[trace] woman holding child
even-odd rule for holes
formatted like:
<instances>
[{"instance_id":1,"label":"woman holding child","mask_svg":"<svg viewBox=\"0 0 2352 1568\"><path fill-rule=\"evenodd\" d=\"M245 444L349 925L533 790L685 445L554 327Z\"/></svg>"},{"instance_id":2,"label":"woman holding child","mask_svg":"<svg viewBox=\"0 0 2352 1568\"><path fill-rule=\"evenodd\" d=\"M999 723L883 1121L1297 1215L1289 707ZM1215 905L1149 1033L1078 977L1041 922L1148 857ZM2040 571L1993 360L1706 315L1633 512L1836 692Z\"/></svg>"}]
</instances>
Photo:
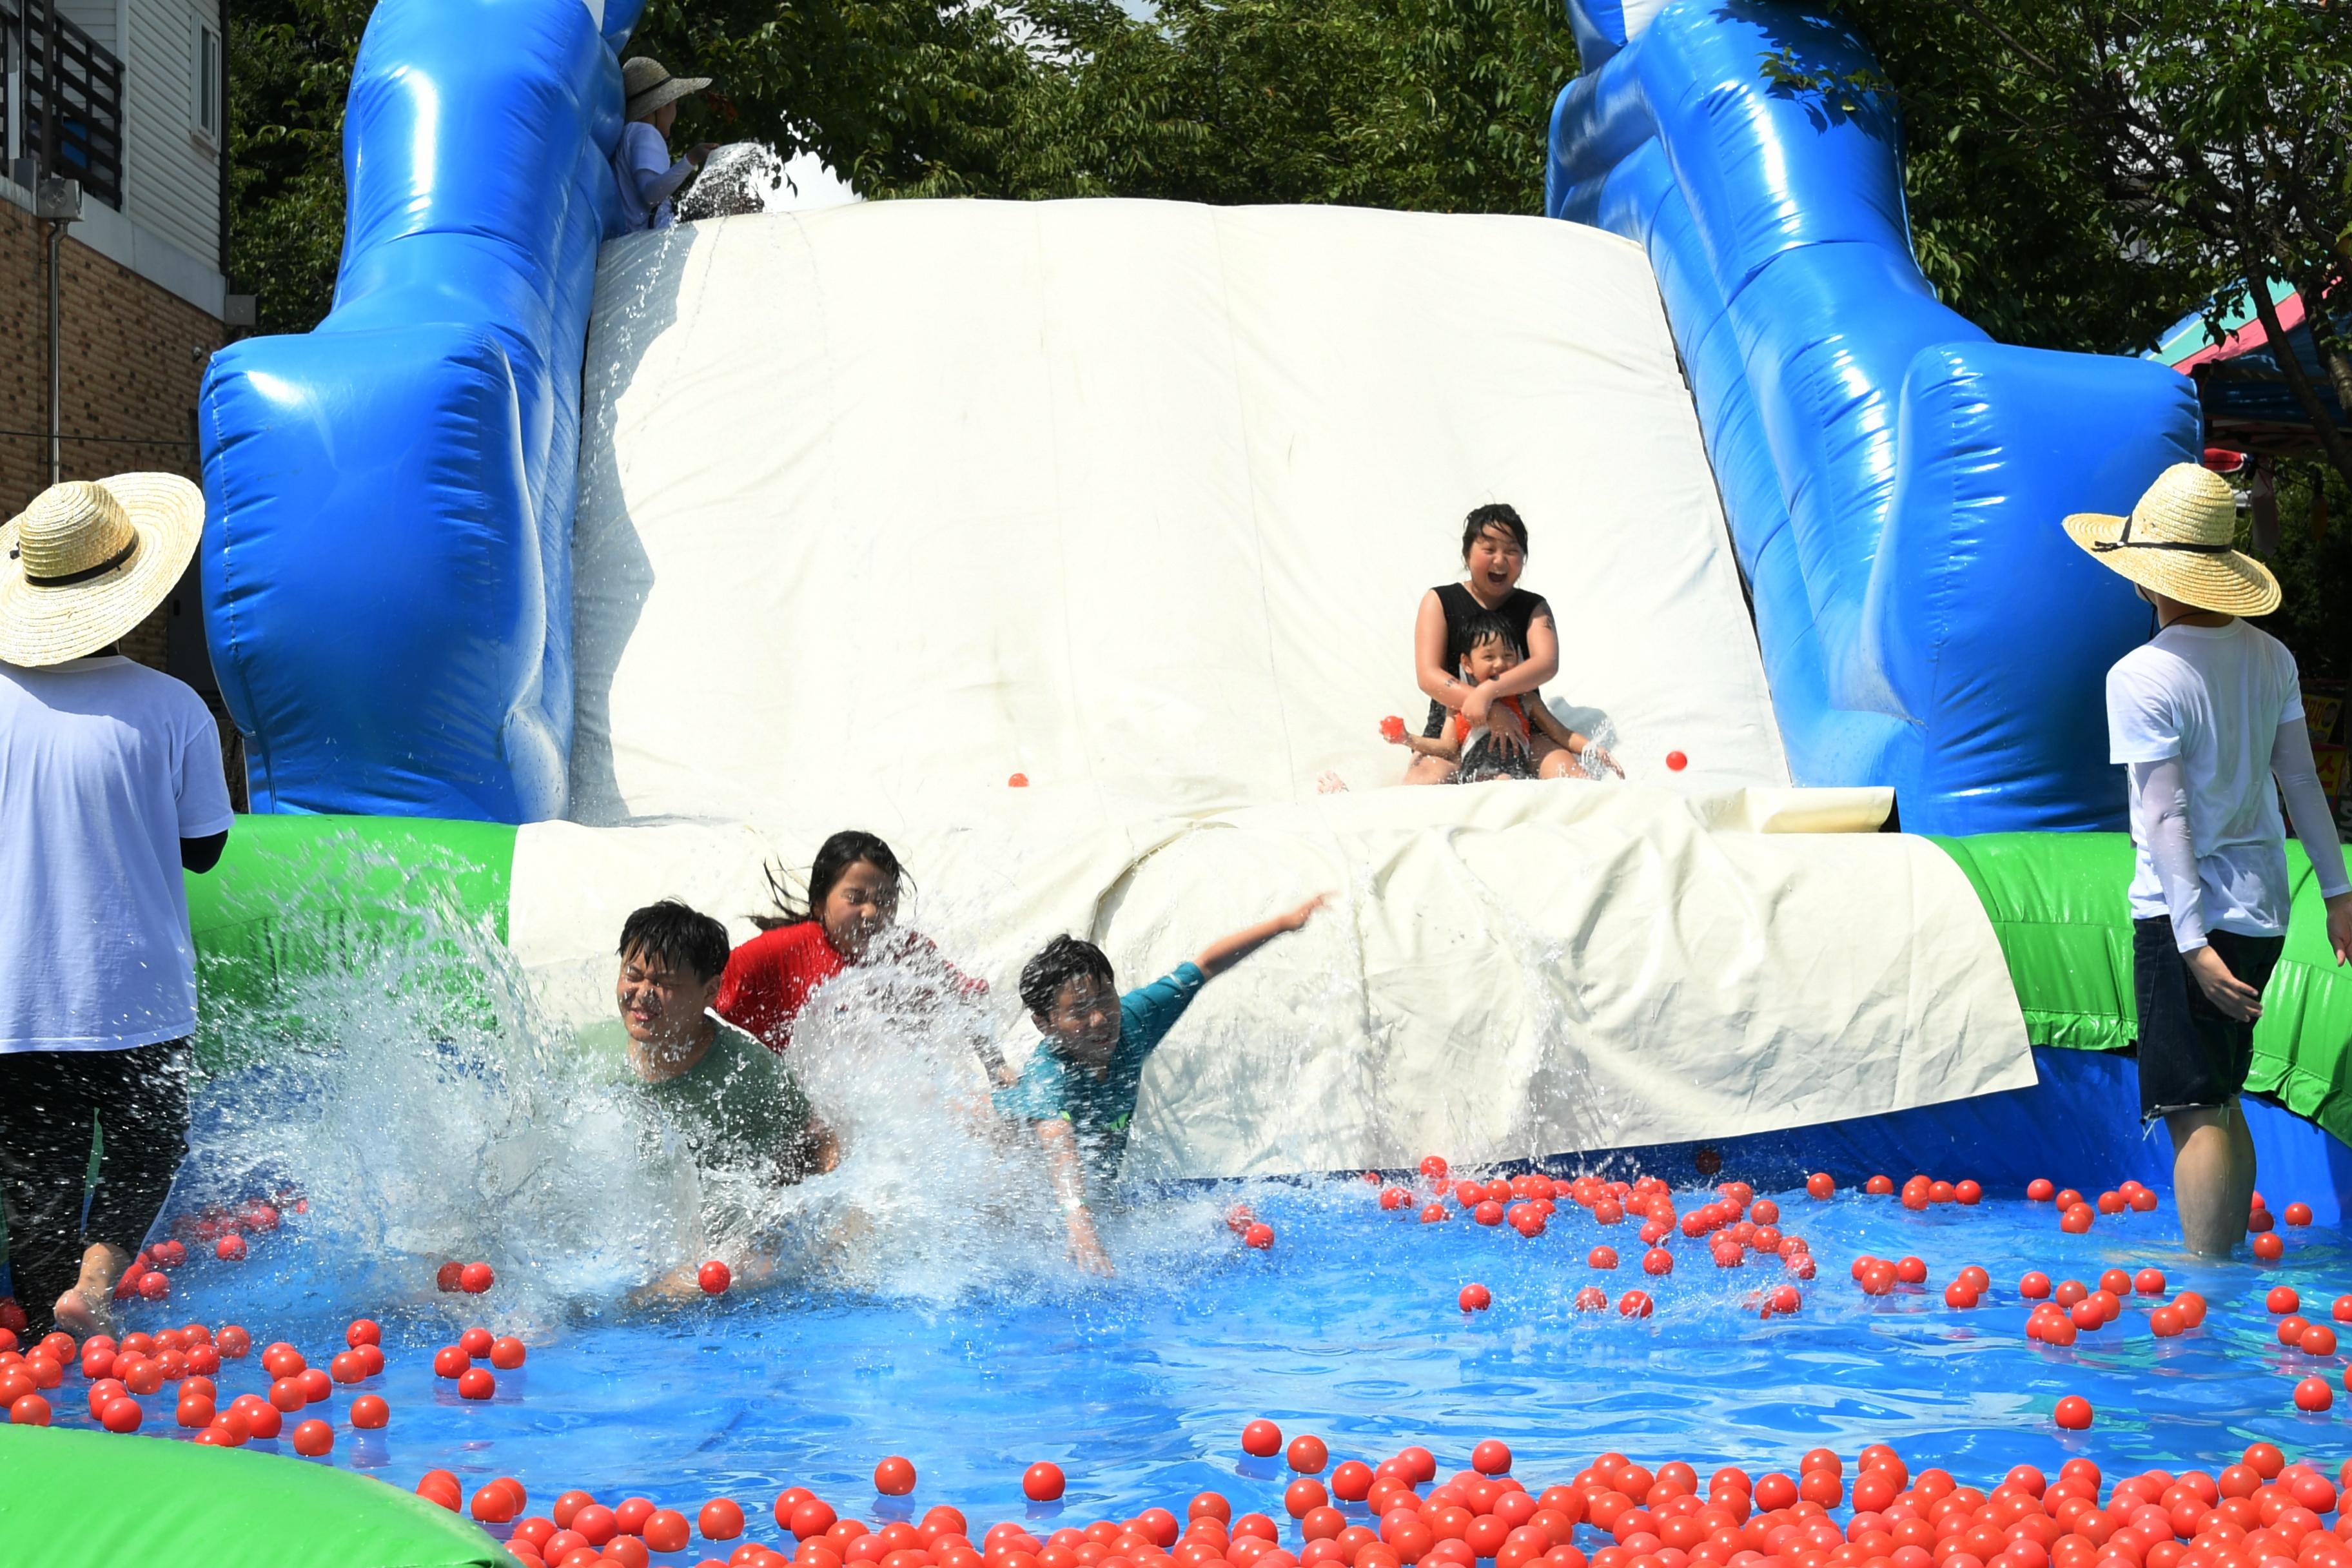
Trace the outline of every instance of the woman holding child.
<instances>
[{"instance_id":1,"label":"woman holding child","mask_svg":"<svg viewBox=\"0 0 2352 1568\"><path fill-rule=\"evenodd\" d=\"M1416 682L1432 701L1424 734L1400 740L1416 752L1403 778L1406 784L1438 784L1455 778L1466 752L1464 737L1483 738L1489 776L1558 778L1579 774L1583 754L1623 775L1612 757L1589 738L1560 724L1544 704L1538 689L1559 670L1559 650L1553 614L1543 597L1517 586L1528 552L1528 531L1513 506L1492 502L1469 512L1461 540L1466 581L1433 587L1423 598L1415 630ZM1502 653L1475 661L1479 670L1469 669L1474 642L1502 644Z\"/></svg>"}]
</instances>

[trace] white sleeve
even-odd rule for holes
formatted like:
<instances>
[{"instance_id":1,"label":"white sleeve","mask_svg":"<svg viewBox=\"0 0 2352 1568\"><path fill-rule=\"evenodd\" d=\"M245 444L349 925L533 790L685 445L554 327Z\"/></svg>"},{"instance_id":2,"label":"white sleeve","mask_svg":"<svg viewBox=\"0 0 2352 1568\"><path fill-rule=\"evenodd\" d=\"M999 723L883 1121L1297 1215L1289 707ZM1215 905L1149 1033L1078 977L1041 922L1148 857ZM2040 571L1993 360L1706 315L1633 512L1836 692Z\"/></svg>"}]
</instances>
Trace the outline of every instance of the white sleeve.
<instances>
[{"instance_id":1,"label":"white sleeve","mask_svg":"<svg viewBox=\"0 0 2352 1568\"><path fill-rule=\"evenodd\" d=\"M2181 740L2175 707L2157 670L2149 668L2148 659L2158 657L2153 650L2138 650L2110 668L2105 686L2110 737L2110 762L2116 763L2149 763L2180 754Z\"/></svg>"},{"instance_id":2,"label":"white sleeve","mask_svg":"<svg viewBox=\"0 0 2352 1568\"><path fill-rule=\"evenodd\" d=\"M665 171L653 172L649 177L641 173L641 190L647 199L648 208L656 208L675 193L694 172L695 166L687 159L678 159Z\"/></svg>"},{"instance_id":3,"label":"white sleeve","mask_svg":"<svg viewBox=\"0 0 2352 1568\"><path fill-rule=\"evenodd\" d=\"M193 690L186 689L186 710L176 765L176 801L180 838L198 838L228 830L235 821L226 786L220 731L210 711Z\"/></svg>"},{"instance_id":4,"label":"white sleeve","mask_svg":"<svg viewBox=\"0 0 2352 1568\"><path fill-rule=\"evenodd\" d=\"M2317 773L2305 718L2299 712L2278 726L2270 763L2294 828L2312 863L2323 898L2334 898L2352 889L2352 879L2347 879L2343 851Z\"/></svg>"},{"instance_id":5,"label":"white sleeve","mask_svg":"<svg viewBox=\"0 0 2352 1568\"><path fill-rule=\"evenodd\" d=\"M2134 762L2128 766L2136 825L2159 879L2179 951L2185 952L2208 945L2200 878L2189 829L2185 768L2177 754L2151 762Z\"/></svg>"}]
</instances>

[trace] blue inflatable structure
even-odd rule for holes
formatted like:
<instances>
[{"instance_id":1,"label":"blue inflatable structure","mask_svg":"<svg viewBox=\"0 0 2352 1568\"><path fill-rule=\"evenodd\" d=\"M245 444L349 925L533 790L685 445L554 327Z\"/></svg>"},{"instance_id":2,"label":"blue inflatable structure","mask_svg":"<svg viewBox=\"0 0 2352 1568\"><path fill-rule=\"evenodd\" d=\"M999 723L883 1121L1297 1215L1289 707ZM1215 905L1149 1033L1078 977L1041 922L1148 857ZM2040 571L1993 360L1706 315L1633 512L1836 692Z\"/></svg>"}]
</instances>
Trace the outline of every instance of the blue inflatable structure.
<instances>
[{"instance_id":1,"label":"blue inflatable structure","mask_svg":"<svg viewBox=\"0 0 2352 1568\"><path fill-rule=\"evenodd\" d=\"M2145 607L2063 540L2056 522L2068 510L2123 510L2160 468L2198 455L2199 416L2189 382L2158 364L2003 347L1939 304L1911 258L1892 104L1774 88L1762 66L1776 52L1810 73L1853 73L1870 61L1850 33L1800 8L1746 0L1572 4L1586 73L1561 93L1553 118L1547 209L1643 243L1666 303L1751 595L1767 673L1798 783L1894 784L1906 827L1948 833L2117 826L2122 795L2105 760L2099 673L2147 629ZM616 216L606 159L620 126L617 53L636 14L631 0L595 14L581 0L383 0L372 19L354 77L345 137L351 216L333 313L310 335L248 340L216 356L201 395L208 517L202 567L215 667L247 744L255 808L530 821L563 815L572 719L569 561L582 358L596 252Z\"/></svg>"},{"instance_id":2,"label":"blue inflatable structure","mask_svg":"<svg viewBox=\"0 0 2352 1568\"><path fill-rule=\"evenodd\" d=\"M1546 211L1632 237L1649 253L1695 398L1753 607L1774 704L1797 783L1894 784L1905 827L1947 833L2122 826L2122 795L2105 757L2100 674L2148 630L2148 613L2124 584L2074 550L2055 525L2069 511L2125 511L2162 467L2200 456L2200 418L2189 382L2147 362L2001 346L1938 302L1911 254L1895 106L1880 94L1776 88L1764 67L1775 56L1812 79L1862 79L1874 63L1859 39L1818 11L1751 0L1570 0L1584 72L1556 100Z\"/></svg>"}]
</instances>

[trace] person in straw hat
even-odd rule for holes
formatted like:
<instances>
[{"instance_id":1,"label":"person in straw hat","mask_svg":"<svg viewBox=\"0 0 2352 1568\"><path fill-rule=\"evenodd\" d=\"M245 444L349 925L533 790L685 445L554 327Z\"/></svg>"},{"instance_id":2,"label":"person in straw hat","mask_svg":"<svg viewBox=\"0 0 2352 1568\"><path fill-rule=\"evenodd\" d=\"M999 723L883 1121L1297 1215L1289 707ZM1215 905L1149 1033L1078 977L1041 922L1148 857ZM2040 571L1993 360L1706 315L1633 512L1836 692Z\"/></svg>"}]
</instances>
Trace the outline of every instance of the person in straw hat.
<instances>
[{"instance_id":1,"label":"person in straw hat","mask_svg":"<svg viewBox=\"0 0 2352 1568\"><path fill-rule=\"evenodd\" d=\"M622 72L625 122L612 162L628 231L669 227L675 221L670 200L711 151L712 144L698 144L684 158L672 162L667 142L681 99L709 87L710 78L677 78L655 59L636 56L625 62Z\"/></svg>"},{"instance_id":2,"label":"person in straw hat","mask_svg":"<svg viewBox=\"0 0 2352 1568\"><path fill-rule=\"evenodd\" d=\"M2105 679L2112 763L2125 764L2136 867L2128 895L2133 921L2138 1068L2144 1124L2163 1118L2175 1146L2175 1188L2186 1245L2198 1253L2225 1255L2245 1233L2255 1179L2254 1150L2239 1104L2263 988L2283 947L2291 897L2278 798L2283 794L2326 900L2327 936L2339 963L2352 962L2352 885L2315 765L2294 658L2280 642L2240 618L2276 609L2281 591L2267 567L2235 548L2236 497L2225 480L2194 463L2168 468L2125 517L2081 513L2063 520L2066 533L2102 564L2130 580L2155 611L2155 635L2116 664Z\"/></svg>"},{"instance_id":3,"label":"person in straw hat","mask_svg":"<svg viewBox=\"0 0 2352 1568\"><path fill-rule=\"evenodd\" d=\"M203 700L184 683L119 656L114 646L173 592L191 559L204 521L201 492L179 476L143 473L51 486L0 530L0 1182L16 1294L36 1334L55 1323L82 1334L104 1325L112 1291L154 1220L186 1148L189 1041L197 1022L194 957L183 871L206 872L219 860L232 820L217 729ZM104 1141L97 1184L84 1202L94 1122Z\"/></svg>"}]
</instances>

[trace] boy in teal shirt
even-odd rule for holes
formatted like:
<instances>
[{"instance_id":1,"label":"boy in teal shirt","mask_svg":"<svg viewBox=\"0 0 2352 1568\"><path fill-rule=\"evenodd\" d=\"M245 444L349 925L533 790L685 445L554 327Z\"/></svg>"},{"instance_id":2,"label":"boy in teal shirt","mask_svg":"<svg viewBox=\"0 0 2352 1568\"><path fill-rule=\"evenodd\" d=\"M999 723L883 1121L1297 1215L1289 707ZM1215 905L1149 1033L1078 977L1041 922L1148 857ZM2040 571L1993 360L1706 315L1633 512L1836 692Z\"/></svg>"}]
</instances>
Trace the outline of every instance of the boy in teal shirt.
<instances>
[{"instance_id":1,"label":"boy in teal shirt","mask_svg":"<svg viewBox=\"0 0 2352 1568\"><path fill-rule=\"evenodd\" d=\"M1195 958L1158 980L1119 997L1108 958L1092 942L1066 935L1055 937L1023 968L1019 990L1043 1038L1013 1083L993 1096L998 1111L1035 1126L1067 1224L1073 1259L1097 1274L1114 1271L1095 1228L1088 1203L1107 1196L1119 1172L1145 1062L1207 982L1276 937L1302 928L1328 895L1318 895L1295 909L1213 942Z\"/></svg>"}]
</instances>

